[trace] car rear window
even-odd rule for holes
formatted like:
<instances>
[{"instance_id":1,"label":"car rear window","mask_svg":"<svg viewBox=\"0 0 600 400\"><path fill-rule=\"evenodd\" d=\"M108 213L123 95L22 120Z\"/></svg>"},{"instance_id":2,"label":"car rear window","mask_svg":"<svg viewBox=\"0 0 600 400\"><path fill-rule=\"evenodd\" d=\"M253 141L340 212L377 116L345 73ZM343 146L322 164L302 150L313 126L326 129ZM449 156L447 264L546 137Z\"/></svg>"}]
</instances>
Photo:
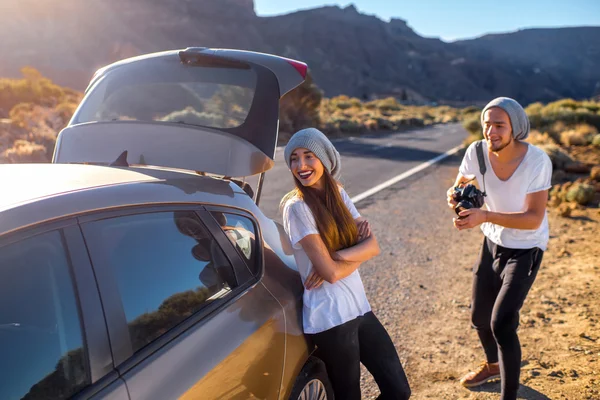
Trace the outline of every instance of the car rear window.
<instances>
[{"instance_id":1,"label":"car rear window","mask_svg":"<svg viewBox=\"0 0 600 400\"><path fill-rule=\"evenodd\" d=\"M250 68L207 67L186 65L169 58L169 60L156 60L118 67L110 71L93 86L84 100L74 119L75 123L127 120L151 122L177 123L216 128L236 128L244 123L248 115L255 94L256 82L256 72Z\"/></svg>"}]
</instances>

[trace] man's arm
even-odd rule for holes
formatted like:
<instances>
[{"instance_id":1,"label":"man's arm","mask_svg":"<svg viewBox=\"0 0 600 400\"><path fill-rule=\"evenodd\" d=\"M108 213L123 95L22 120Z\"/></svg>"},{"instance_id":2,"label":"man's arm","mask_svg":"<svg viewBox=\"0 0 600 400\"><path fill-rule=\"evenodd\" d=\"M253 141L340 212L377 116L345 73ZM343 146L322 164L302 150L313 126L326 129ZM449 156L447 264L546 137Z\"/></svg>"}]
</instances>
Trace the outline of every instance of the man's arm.
<instances>
[{"instance_id":1,"label":"man's arm","mask_svg":"<svg viewBox=\"0 0 600 400\"><path fill-rule=\"evenodd\" d=\"M454 224L459 230L472 228L484 222L490 222L508 228L533 230L538 228L544 219L548 197L548 189L536 192L526 195L526 210L522 212L507 213L493 212L487 210L477 209L471 209L465 210L460 213L460 219L455 219Z\"/></svg>"},{"instance_id":2,"label":"man's arm","mask_svg":"<svg viewBox=\"0 0 600 400\"><path fill-rule=\"evenodd\" d=\"M312 263L317 274L327 282L333 283L350 275L360 266L361 262L334 260L330 254L319 234L309 234L299 241L299 242Z\"/></svg>"}]
</instances>

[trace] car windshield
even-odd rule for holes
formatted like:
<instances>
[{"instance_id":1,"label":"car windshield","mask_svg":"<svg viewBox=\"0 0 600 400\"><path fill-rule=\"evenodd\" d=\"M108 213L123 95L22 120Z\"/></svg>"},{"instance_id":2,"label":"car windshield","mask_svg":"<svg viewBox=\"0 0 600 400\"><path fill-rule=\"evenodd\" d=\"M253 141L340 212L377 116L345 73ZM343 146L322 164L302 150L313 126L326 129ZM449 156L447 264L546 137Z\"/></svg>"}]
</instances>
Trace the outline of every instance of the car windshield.
<instances>
[{"instance_id":1,"label":"car windshield","mask_svg":"<svg viewBox=\"0 0 600 400\"><path fill-rule=\"evenodd\" d=\"M256 74L251 68L217 68L185 65L172 59L158 61L154 60L123 65L107 72L90 90L73 120L74 123L126 120L152 122L178 123L216 128L235 128L243 124L247 117L254 97L256 84Z\"/></svg>"}]
</instances>

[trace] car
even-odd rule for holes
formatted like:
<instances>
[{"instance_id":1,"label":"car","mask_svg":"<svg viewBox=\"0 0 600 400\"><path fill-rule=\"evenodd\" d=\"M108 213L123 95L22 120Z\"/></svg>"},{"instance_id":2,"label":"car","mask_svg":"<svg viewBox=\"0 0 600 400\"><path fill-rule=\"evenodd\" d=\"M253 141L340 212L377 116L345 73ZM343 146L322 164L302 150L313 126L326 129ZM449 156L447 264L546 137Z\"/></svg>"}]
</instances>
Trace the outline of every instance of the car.
<instances>
[{"instance_id":1,"label":"car","mask_svg":"<svg viewBox=\"0 0 600 400\"><path fill-rule=\"evenodd\" d=\"M1 164L0 231L0 395L1 399L251 399L332 399L332 392L325 368L302 331L302 285L283 226L266 217L258 206L265 174L274 164L278 130L279 98L305 81L307 67L304 63L272 55L229 49L188 48L126 59L97 70L71 120L58 136L51 164ZM258 177L255 189L248 184L248 177Z\"/></svg>"}]
</instances>

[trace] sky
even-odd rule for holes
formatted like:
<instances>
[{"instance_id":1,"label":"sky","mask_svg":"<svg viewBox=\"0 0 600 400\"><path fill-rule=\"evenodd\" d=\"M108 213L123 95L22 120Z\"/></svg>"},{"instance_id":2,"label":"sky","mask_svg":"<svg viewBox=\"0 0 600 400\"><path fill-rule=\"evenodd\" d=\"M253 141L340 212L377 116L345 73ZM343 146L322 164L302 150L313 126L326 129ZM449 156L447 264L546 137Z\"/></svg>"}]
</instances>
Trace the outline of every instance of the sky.
<instances>
[{"instance_id":1,"label":"sky","mask_svg":"<svg viewBox=\"0 0 600 400\"><path fill-rule=\"evenodd\" d=\"M563 0L554 2L547 0L415 0L410 1L398 0L367 0L341 1L297 0L293 2L284 2L280 0L254 0L256 13L260 16L269 16L289 13L301 9L306 9L331 5L338 5L344 7L353 3L361 13L374 14L387 21L393 17L406 20L409 26L421 36L438 38L447 41L477 37L489 33L497 33L512 32L522 28L541 27L586 26L600 26L600 0Z\"/></svg>"}]
</instances>

